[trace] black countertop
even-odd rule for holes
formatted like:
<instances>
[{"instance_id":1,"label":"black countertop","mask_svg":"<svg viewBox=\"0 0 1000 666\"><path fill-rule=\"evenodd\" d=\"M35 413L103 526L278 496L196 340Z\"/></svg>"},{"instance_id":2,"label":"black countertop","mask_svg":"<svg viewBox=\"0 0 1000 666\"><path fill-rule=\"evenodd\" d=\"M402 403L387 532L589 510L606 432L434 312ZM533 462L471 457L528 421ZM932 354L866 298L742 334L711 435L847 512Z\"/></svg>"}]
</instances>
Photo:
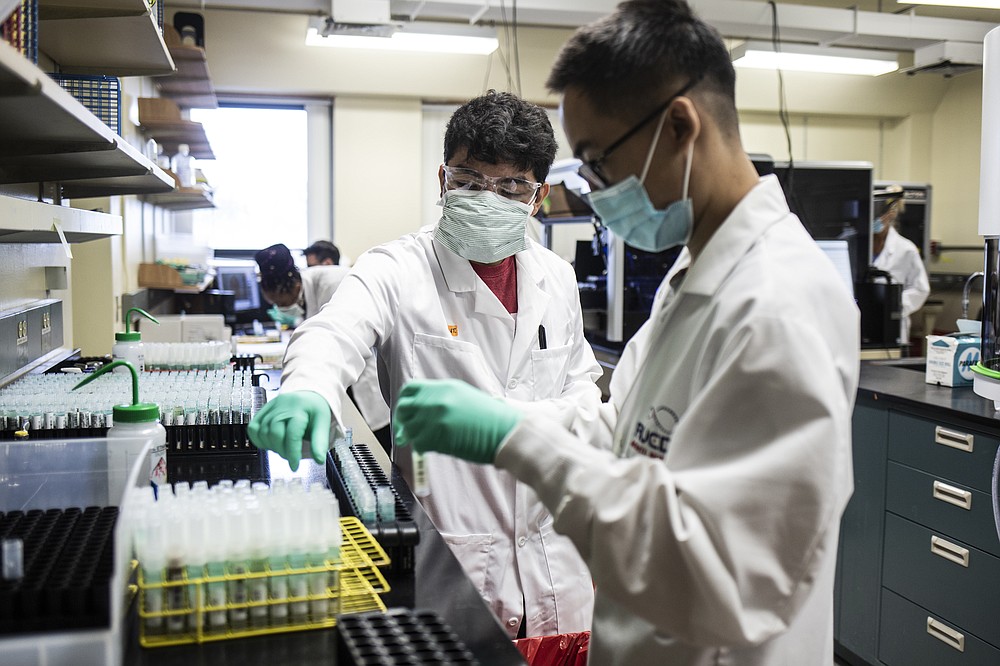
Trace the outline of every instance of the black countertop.
<instances>
[{"instance_id":1,"label":"black countertop","mask_svg":"<svg viewBox=\"0 0 1000 666\"><path fill-rule=\"evenodd\" d=\"M937 416L946 417L951 416L974 422L981 427L1000 431L1000 412L995 411L993 402L974 393L972 386L948 387L926 383L923 368L919 359L909 359L902 361L862 361L859 386L859 400L888 401L895 406L919 414L932 413Z\"/></svg>"}]
</instances>

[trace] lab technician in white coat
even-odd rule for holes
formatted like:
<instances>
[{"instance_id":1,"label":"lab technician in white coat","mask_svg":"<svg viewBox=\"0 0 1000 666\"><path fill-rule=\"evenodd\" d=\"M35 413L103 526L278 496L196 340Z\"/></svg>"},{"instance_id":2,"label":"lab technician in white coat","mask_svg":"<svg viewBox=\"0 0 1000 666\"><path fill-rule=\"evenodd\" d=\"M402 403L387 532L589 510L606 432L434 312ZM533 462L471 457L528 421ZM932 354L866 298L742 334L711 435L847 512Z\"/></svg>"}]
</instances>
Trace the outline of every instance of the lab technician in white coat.
<instances>
[{"instance_id":1,"label":"lab technician in white coat","mask_svg":"<svg viewBox=\"0 0 1000 666\"><path fill-rule=\"evenodd\" d=\"M602 373L584 336L575 272L567 262L525 237L526 220L537 212L549 188L544 182L557 148L546 111L511 94L490 92L461 106L450 119L445 133L444 164L438 169L442 210L439 223L375 248L361 256L326 308L296 330L285 357L281 393L258 413L250 426L250 438L259 446L278 451L296 467L303 435L308 433L315 459L320 462L327 451L330 416L340 422L337 387L352 383L375 346L383 385L392 404L405 382L417 378L457 378L518 410L546 413L564 425L595 420L601 397L595 381ZM507 471L476 465L448 456L430 454L425 458L430 493L420 501L478 590L512 638L589 630L593 603L593 584L584 562L568 538L553 532L551 515L532 490Z\"/></svg>"},{"instance_id":2,"label":"lab technician in white coat","mask_svg":"<svg viewBox=\"0 0 1000 666\"><path fill-rule=\"evenodd\" d=\"M875 217L872 227L872 245L873 267L889 273L893 281L902 285L901 340L905 348L910 344L911 315L922 307L931 291L926 270L918 249L914 243L896 231L897 218L903 211L904 204L902 187L892 185L884 192L877 192L875 198Z\"/></svg>"},{"instance_id":3,"label":"lab technician in white coat","mask_svg":"<svg viewBox=\"0 0 1000 666\"><path fill-rule=\"evenodd\" d=\"M593 189L589 201L605 225L631 245L651 252L686 243L687 251L664 279L650 317L627 350L625 393L608 402L610 431L593 430L594 447L582 447L580 437L543 415L525 414L458 381L418 381L405 386L394 408L394 441L499 467L534 488L555 517L554 528L572 539L591 569L597 591L589 663L602 666L668 665L673 666L833 666L833 589L840 517L852 491L851 416L858 381L859 314L841 279L788 207L776 177L759 178L741 146L735 101L735 76L728 50L717 32L692 14L684 0L637 0L619 5L613 15L577 31L560 53L547 85L562 96L562 125Z\"/></svg>"},{"instance_id":4,"label":"lab technician in white coat","mask_svg":"<svg viewBox=\"0 0 1000 666\"><path fill-rule=\"evenodd\" d=\"M295 328L305 320L316 315L337 290L351 269L339 265L319 264L301 270L296 266L289 249L283 244L276 244L255 253L261 287L264 297L272 306L268 313L274 321ZM383 446L391 445L391 435L388 428L390 417L389 409L380 391L376 365L374 357L366 363L364 370L350 388L350 394L370 429Z\"/></svg>"}]
</instances>

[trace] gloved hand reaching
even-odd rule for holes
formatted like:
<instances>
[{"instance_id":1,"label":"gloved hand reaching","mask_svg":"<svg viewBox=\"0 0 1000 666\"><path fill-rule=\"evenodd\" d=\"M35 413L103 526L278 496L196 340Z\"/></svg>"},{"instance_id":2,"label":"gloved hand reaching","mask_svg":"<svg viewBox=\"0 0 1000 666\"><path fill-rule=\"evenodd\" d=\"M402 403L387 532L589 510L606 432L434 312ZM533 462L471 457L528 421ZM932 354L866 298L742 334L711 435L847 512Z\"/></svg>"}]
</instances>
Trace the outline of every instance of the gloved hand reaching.
<instances>
[{"instance_id":1,"label":"gloved hand reaching","mask_svg":"<svg viewBox=\"0 0 1000 666\"><path fill-rule=\"evenodd\" d=\"M319 464L323 464L329 448L331 417L331 407L320 394L310 391L295 391L288 393L281 393L267 403L253 418L248 427L248 433L251 440L257 447L275 451L289 462L292 471L297 470L302 455L303 439L308 436L312 458Z\"/></svg>"},{"instance_id":2,"label":"gloved hand reaching","mask_svg":"<svg viewBox=\"0 0 1000 666\"><path fill-rule=\"evenodd\" d=\"M420 453L434 451L451 455L476 463L488 464L493 462L500 444L523 416L518 410L502 400L492 397L462 381L454 380L416 380L406 384L400 393L393 417L395 440L400 445L411 445Z\"/></svg>"},{"instance_id":3,"label":"gloved hand reaching","mask_svg":"<svg viewBox=\"0 0 1000 666\"><path fill-rule=\"evenodd\" d=\"M285 313L280 310L277 305L273 305L267 312L268 316L277 323L292 327L296 326L299 322L299 318L294 315Z\"/></svg>"}]
</instances>

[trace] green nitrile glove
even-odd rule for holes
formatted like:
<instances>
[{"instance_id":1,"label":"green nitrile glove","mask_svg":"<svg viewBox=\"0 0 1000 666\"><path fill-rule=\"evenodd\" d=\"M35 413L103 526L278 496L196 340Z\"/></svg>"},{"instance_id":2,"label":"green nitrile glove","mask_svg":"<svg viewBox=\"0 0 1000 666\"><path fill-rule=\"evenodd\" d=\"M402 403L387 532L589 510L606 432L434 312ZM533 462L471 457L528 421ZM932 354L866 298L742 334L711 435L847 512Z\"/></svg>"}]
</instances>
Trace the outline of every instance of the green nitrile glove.
<instances>
[{"instance_id":1,"label":"green nitrile glove","mask_svg":"<svg viewBox=\"0 0 1000 666\"><path fill-rule=\"evenodd\" d=\"M275 322L289 327L293 327L298 323L298 319L296 316L279 311L281 310L274 304L267 312L268 316Z\"/></svg>"},{"instance_id":2,"label":"green nitrile glove","mask_svg":"<svg viewBox=\"0 0 1000 666\"><path fill-rule=\"evenodd\" d=\"M418 380L407 383L401 391L393 417L395 440L398 445L412 445L417 452L436 451L477 463L488 464L493 462L499 445L523 416L518 410L502 400L492 397L460 380Z\"/></svg>"},{"instance_id":3,"label":"green nitrile glove","mask_svg":"<svg viewBox=\"0 0 1000 666\"><path fill-rule=\"evenodd\" d=\"M311 391L296 391L288 393L280 393L255 414L248 427L248 433L251 440L257 447L274 451L287 460L292 471L296 471L302 456L303 440L308 435L312 457L318 464L323 464L329 448L331 409L326 400L318 393Z\"/></svg>"}]
</instances>

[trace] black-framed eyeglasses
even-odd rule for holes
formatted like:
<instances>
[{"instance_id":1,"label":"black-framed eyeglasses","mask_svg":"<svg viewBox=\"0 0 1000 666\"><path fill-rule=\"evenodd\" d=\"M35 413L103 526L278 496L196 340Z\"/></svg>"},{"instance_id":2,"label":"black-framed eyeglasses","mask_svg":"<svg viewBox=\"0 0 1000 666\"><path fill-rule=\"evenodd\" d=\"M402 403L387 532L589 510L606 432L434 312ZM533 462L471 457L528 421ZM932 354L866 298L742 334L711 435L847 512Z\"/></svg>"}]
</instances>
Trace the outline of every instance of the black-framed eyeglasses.
<instances>
[{"instance_id":1,"label":"black-framed eyeglasses","mask_svg":"<svg viewBox=\"0 0 1000 666\"><path fill-rule=\"evenodd\" d=\"M578 174L589 182L597 189L603 189L608 187L608 178L603 172L603 164L611 155L617 149L653 120L659 117L675 99L685 94L701 80L702 76L697 76L691 80L677 92L653 110L619 138L613 142L596 157L590 160L584 160L578 170Z\"/></svg>"},{"instance_id":2,"label":"black-framed eyeglasses","mask_svg":"<svg viewBox=\"0 0 1000 666\"><path fill-rule=\"evenodd\" d=\"M542 183L514 177L496 177L488 176L476 170L462 167L451 167L444 164L443 169L445 177L445 188L449 190L470 190L474 191L489 190L503 197L523 203L528 203L533 201L538 190L542 187Z\"/></svg>"}]
</instances>

